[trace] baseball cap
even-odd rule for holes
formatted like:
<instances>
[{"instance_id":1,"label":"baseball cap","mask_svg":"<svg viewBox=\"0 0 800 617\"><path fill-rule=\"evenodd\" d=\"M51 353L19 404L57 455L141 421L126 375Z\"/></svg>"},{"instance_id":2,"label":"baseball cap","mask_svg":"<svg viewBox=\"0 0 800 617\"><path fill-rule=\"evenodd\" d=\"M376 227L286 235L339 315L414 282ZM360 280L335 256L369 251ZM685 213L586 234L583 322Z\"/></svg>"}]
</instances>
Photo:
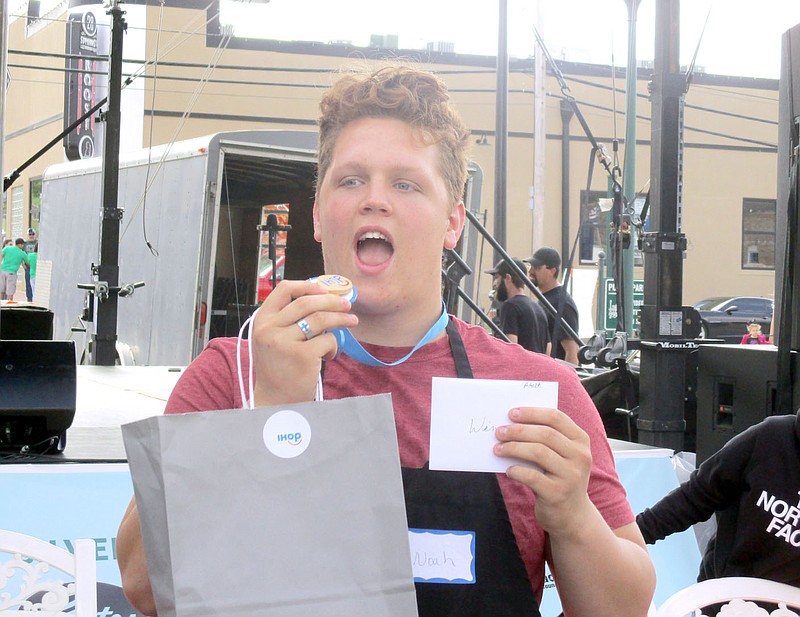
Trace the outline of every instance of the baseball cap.
<instances>
[{"instance_id":1,"label":"baseball cap","mask_svg":"<svg viewBox=\"0 0 800 617\"><path fill-rule=\"evenodd\" d=\"M485 270L484 272L491 275L498 274L504 276L507 274L512 274L512 270L508 263L504 260L499 260L492 269ZM523 262L516 258L511 258L517 266L523 273L527 273L527 268Z\"/></svg>"},{"instance_id":2,"label":"baseball cap","mask_svg":"<svg viewBox=\"0 0 800 617\"><path fill-rule=\"evenodd\" d=\"M547 268L559 268L561 265L561 259L559 253L554 249L550 247L542 247L535 252L533 256L524 260L529 263L534 267L544 266Z\"/></svg>"},{"instance_id":3,"label":"baseball cap","mask_svg":"<svg viewBox=\"0 0 800 617\"><path fill-rule=\"evenodd\" d=\"M34 229L32 228L28 228L27 233L29 235L34 234L36 233Z\"/></svg>"}]
</instances>

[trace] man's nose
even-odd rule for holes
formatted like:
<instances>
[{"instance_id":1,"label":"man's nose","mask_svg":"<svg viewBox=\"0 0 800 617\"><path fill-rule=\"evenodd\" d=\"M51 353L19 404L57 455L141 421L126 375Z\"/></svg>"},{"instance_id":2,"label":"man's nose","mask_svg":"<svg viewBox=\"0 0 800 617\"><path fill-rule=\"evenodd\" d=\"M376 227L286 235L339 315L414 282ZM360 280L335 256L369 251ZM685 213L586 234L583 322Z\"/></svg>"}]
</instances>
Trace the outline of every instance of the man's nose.
<instances>
[{"instance_id":1,"label":"man's nose","mask_svg":"<svg viewBox=\"0 0 800 617\"><path fill-rule=\"evenodd\" d=\"M389 189L381 183L375 182L370 185L368 192L360 207L362 212L378 212L384 214L389 214L393 211L389 195Z\"/></svg>"}]
</instances>

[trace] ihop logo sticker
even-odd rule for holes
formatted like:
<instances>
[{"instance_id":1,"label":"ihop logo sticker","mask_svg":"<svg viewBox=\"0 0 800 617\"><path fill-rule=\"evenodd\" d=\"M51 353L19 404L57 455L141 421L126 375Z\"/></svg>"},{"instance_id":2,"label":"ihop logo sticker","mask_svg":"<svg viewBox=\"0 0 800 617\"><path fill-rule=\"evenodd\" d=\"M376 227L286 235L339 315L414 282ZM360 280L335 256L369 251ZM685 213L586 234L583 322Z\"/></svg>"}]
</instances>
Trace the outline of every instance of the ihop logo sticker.
<instances>
[{"instance_id":1,"label":"ihop logo sticker","mask_svg":"<svg viewBox=\"0 0 800 617\"><path fill-rule=\"evenodd\" d=\"M264 425L263 434L263 440L268 450L273 454L281 458L294 458L306 451L311 439L311 429L307 420L298 412L286 409L277 412L270 417Z\"/></svg>"}]
</instances>

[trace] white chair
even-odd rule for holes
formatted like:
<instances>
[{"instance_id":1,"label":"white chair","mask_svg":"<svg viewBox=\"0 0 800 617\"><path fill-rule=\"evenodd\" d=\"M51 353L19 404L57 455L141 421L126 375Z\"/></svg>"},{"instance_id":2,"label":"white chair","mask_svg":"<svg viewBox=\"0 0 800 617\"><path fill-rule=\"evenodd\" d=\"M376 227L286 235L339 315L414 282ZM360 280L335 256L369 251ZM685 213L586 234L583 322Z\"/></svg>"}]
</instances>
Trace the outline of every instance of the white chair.
<instances>
[{"instance_id":1,"label":"white chair","mask_svg":"<svg viewBox=\"0 0 800 617\"><path fill-rule=\"evenodd\" d=\"M97 600L95 542L90 539L75 540L74 553L32 536L0 529L0 617L19 617L22 612L33 612L39 617L97 617ZM74 612L70 603L74 597ZM60 571L54 574L53 569Z\"/></svg>"},{"instance_id":2,"label":"white chair","mask_svg":"<svg viewBox=\"0 0 800 617\"><path fill-rule=\"evenodd\" d=\"M715 604L723 604L719 617L800 617L800 588L785 584L763 579L744 577L724 577L726 578L711 579L695 584L677 592L663 603L657 610L657 617L685 617L689 615L696 617L704 617L703 608ZM779 607L771 612L757 606L753 601L769 602Z\"/></svg>"}]
</instances>

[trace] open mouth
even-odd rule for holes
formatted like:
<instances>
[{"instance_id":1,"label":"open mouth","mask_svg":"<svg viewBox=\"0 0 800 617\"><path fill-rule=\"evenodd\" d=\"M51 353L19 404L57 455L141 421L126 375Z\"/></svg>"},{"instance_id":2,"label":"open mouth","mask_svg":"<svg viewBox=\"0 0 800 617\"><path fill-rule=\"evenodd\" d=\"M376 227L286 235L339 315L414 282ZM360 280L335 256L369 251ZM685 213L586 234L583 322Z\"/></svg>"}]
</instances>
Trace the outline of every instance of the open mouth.
<instances>
[{"instance_id":1,"label":"open mouth","mask_svg":"<svg viewBox=\"0 0 800 617\"><path fill-rule=\"evenodd\" d=\"M392 256L394 251L392 245L385 235L377 231L370 231L365 233L358 239L356 247L358 258L361 262L369 266L378 266L389 260Z\"/></svg>"}]
</instances>

